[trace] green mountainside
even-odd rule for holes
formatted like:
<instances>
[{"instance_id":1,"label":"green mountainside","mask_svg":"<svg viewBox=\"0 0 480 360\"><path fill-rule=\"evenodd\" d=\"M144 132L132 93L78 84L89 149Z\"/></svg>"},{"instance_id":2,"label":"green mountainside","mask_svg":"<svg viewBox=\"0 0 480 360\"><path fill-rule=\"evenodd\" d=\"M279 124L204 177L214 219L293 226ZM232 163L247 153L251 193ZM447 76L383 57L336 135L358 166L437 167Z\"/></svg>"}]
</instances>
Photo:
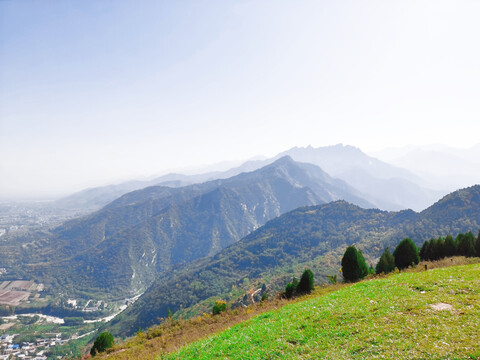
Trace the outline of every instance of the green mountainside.
<instances>
[{"instance_id":1,"label":"green mountainside","mask_svg":"<svg viewBox=\"0 0 480 360\"><path fill-rule=\"evenodd\" d=\"M477 185L448 195L420 214L412 211L390 212L361 208L343 201L296 209L269 222L240 241L228 247L212 257L198 260L159 275L153 284L137 302L107 325L117 335L130 335L140 327L145 328L157 323L159 317L166 317L169 311L185 310L205 300L218 296L233 302L251 288L251 284L264 282L272 289L277 289L305 266L312 268L316 278L325 281L327 275L338 273L342 253L348 245L354 244L360 249L371 264L387 246L391 249L403 238L411 237L418 245L432 237L444 236L449 233L454 234L480 228L480 186Z\"/></svg>"},{"instance_id":2,"label":"green mountainside","mask_svg":"<svg viewBox=\"0 0 480 360\"><path fill-rule=\"evenodd\" d=\"M240 174L231 178L178 188L156 186L128 193L93 214L67 222L48 233L27 235L8 246L13 256L0 259L0 266L8 269L9 275L38 280L59 289L64 293L101 297L122 297L134 295L148 287L158 274L173 266L214 254L237 241L269 220L300 206L319 204L339 199L344 199L362 206L371 206L358 192L342 181L334 179L314 165L297 163L288 157L284 157L256 171Z\"/></svg>"}]
</instances>

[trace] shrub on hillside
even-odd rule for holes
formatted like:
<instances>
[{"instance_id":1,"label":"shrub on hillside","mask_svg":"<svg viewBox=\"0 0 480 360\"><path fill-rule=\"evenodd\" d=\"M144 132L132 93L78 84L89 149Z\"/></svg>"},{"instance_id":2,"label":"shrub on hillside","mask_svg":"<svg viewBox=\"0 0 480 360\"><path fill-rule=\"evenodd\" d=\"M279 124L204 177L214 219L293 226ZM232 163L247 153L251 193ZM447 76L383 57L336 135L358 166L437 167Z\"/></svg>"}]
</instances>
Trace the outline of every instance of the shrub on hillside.
<instances>
[{"instance_id":1,"label":"shrub on hillside","mask_svg":"<svg viewBox=\"0 0 480 360\"><path fill-rule=\"evenodd\" d=\"M341 265L342 263L342 271L345 282L354 282L359 280L363 278L367 275L369 271L362 253L359 251L352 245L347 248L342 258Z\"/></svg>"},{"instance_id":2,"label":"shrub on hillside","mask_svg":"<svg viewBox=\"0 0 480 360\"><path fill-rule=\"evenodd\" d=\"M285 297L288 299L292 298L295 293L296 289L294 284L292 282L288 282L285 289Z\"/></svg>"},{"instance_id":3,"label":"shrub on hillside","mask_svg":"<svg viewBox=\"0 0 480 360\"><path fill-rule=\"evenodd\" d=\"M404 269L412 265L418 264L420 260L419 255L419 250L410 238L406 238L400 242L397 246L393 254L395 261L396 266L399 270Z\"/></svg>"},{"instance_id":4,"label":"shrub on hillside","mask_svg":"<svg viewBox=\"0 0 480 360\"><path fill-rule=\"evenodd\" d=\"M307 294L311 292L314 288L314 277L313 273L310 269L306 269L303 273L299 282L296 290L298 294Z\"/></svg>"},{"instance_id":5,"label":"shrub on hillside","mask_svg":"<svg viewBox=\"0 0 480 360\"><path fill-rule=\"evenodd\" d=\"M90 351L90 356L94 356L98 353L103 352L112 347L113 347L114 343L114 339L112 334L108 332L101 332L95 340L93 346Z\"/></svg>"},{"instance_id":6,"label":"shrub on hillside","mask_svg":"<svg viewBox=\"0 0 480 360\"><path fill-rule=\"evenodd\" d=\"M393 256L390 252L388 248L386 248L381 256L379 261L376 266L375 272L378 274L384 273L386 274L392 272L395 268L395 260Z\"/></svg>"},{"instance_id":7,"label":"shrub on hillside","mask_svg":"<svg viewBox=\"0 0 480 360\"><path fill-rule=\"evenodd\" d=\"M298 281L295 277L293 277L292 282L287 283L285 290L285 295L287 299L292 298L296 292L297 291Z\"/></svg>"},{"instance_id":8,"label":"shrub on hillside","mask_svg":"<svg viewBox=\"0 0 480 360\"><path fill-rule=\"evenodd\" d=\"M221 313L222 312L226 311L226 302L221 300L216 300L214 305L212 309L212 313L213 315L217 315Z\"/></svg>"}]
</instances>

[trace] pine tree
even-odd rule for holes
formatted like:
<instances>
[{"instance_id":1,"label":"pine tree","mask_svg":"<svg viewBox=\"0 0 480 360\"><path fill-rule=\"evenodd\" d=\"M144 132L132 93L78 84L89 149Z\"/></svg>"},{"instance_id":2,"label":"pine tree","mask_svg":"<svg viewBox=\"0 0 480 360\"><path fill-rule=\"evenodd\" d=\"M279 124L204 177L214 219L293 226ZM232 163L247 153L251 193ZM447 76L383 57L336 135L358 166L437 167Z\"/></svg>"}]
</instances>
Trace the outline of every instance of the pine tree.
<instances>
[{"instance_id":1,"label":"pine tree","mask_svg":"<svg viewBox=\"0 0 480 360\"><path fill-rule=\"evenodd\" d=\"M359 280L365 277L368 273L368 268L362 253L360 252L352 245L347 248L342 259L342 271L345 282L354 282Z\"/></svg>"},{"instance_id":2,"label":"pine tree","mask_svg":"<svg viewBox=\"0 0 480 360\"><path fill-rule=\"evenodd\" d=\"M314 277L313 273L310 269L306 269L303 273L299 282L296 290L298 294L307 294L311 292L314 288Z\"/></svg>"},{"instance_id":3,"label":"pine tree","mask_svg":"<svg viewBox=\"0 0 480 360\"><path fill-rule=\"evenodd\" d=\"M400 242L397 246L393 254L395 260L395 264L398 269L403 269L409 266L418 264L420 260L418 252L418 248L416 246L410 238L406 238Z\"/></svg>"},{"instance_id":4,"label":"pine tree","mask_svg":"<svg viewBox=\"0 0 480 360\"><path fill-rule=\"evenodd\" d=\"M473 257L476 255L475 246L475 239L473 234L471 231L465 234L459 234L456 239L458 244L458 254L461 255L468 257Z\"/></svg>"},{"instance_id":5,"label":"pine tree","mask_svg":"<svg viewBox=\"0 0 480 360\"><path fill-rule=\"evenodd\" d=\"M445 257L444 252L445 254L444 247L444 239L440 237L437 239L431 239L429 243L430 243L429 247L428 248L428 259L431 260L437 260L441 259Z\"/></svg>"},{"instance_id":6,"label":"pine tree","mask_svg":"<svg viewBox=\"0 0 480 360\"><path fill-rule=\"evenodd\" d=\"M445 250L445 239L441 237L439 237L439 238L434 241L436 241L437 249L436 248L437 254L437 259L442 259L446 257Z\"/></svg>"},{"instance_id":7,"label":"pine tree","mask_svg":"<svg viewBox=\"0 0 480 360\"><path fill-rule=\"evenodd\" d=\"M421 260L430 260L431 254L431 240L428 240L424 242L421 249L420 250L419 255Z\"/></svg>"},{"instance_id":8,"label":"pine tree","mask_svg":"<svg viewBox=\"0 0 480 360\"><path fill-rule=\"evenodd\" d=\"M296 289L295 285L291 282L288 282L285 289L285 297L288 299L292 298L296 290Z\"/></svg>"},{"instance_id":9,"label":"pine tree","mask_svg":"<svg viewBox=\"0 0 480 360\"><path fill-rule=\"evenodd\" d=\"M395 261L393 256L390 252L388 248L386 248L381 256L379 261L376 266L375 272L378 274L384 273L386 274L392 272L395 268Z\"/></svg>"},{"instance_id":10,"label":"pine tree","mask_svg":"<svg viewBox=\"0 0 480 360\"><path fill-rule=\"evenodd\" d=\"M457 254L457 250L455 242L452 236L451 235L447 235L445 239L444 249L444 253L446 257L451 257L456 255Z\"/></svg>"},{"instance_id":11,"label":"pine tree","mask_svg":"<svg viewBox=\"0 0 480 360\"><path fill-rule=\"evenodd\" d=\"M476 251L476 256L479 257L480 257L480 231L479 229L478 235L476 241L476 247L475 245Z\"/></svg>"}]
</instances>

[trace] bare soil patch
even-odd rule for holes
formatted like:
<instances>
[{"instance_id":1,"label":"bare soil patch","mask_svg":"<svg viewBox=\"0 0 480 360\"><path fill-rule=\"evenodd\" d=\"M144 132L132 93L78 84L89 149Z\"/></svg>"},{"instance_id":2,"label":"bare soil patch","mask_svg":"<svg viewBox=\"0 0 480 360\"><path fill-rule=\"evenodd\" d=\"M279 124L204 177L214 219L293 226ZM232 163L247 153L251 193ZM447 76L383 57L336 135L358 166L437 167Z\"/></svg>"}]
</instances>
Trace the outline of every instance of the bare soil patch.
<instances>
[{"instance_id":1,"label":"bare soil patch","mask_svg":"<svg viewBox=\"0 0 480 360\"><path fill-rule=\"evenodd\" d=\"M26 301L30 295L30 292L21 291L7 290L5 291L1 291L0 294L0 304L14 306L18 306L22 301Z\"/></svg>"},{"instance_id":2,"label":"bare soil patch","mask_svg":"<svg viewBox=\"0 0 480 360\"><path fill-rule=\"evenodd\" d=\"M449 304L443 303L437 303L435 304L431 304L430 307L434 310L436 311L453 310L453 306Z\"/></svg>"}]
</instances>

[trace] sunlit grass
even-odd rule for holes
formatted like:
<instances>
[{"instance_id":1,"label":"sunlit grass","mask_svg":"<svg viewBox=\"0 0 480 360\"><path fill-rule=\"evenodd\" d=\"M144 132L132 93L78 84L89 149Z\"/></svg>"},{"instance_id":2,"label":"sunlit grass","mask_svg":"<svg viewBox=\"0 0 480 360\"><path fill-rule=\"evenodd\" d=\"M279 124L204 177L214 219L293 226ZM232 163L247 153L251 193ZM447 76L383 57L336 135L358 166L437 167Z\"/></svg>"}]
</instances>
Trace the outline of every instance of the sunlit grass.
<instances>
[{"instance_id":1,"label":"sunlit grass","mask_svg":"<svg viewBox=\"0 0 480 360\"><path fill-rule=\"evenodd\" d=\"M378 278L356 284L322 296L287 305L234 326L228 330L185 347L178 352L168 355L159 355L156 359L322 359L475 359L480 358L480 264L474 264L419 272L407 272L384 278ZM452 306L452 310L435 311L430 306L438 303L445 303Z\"/></svg>"}]
</instances>

